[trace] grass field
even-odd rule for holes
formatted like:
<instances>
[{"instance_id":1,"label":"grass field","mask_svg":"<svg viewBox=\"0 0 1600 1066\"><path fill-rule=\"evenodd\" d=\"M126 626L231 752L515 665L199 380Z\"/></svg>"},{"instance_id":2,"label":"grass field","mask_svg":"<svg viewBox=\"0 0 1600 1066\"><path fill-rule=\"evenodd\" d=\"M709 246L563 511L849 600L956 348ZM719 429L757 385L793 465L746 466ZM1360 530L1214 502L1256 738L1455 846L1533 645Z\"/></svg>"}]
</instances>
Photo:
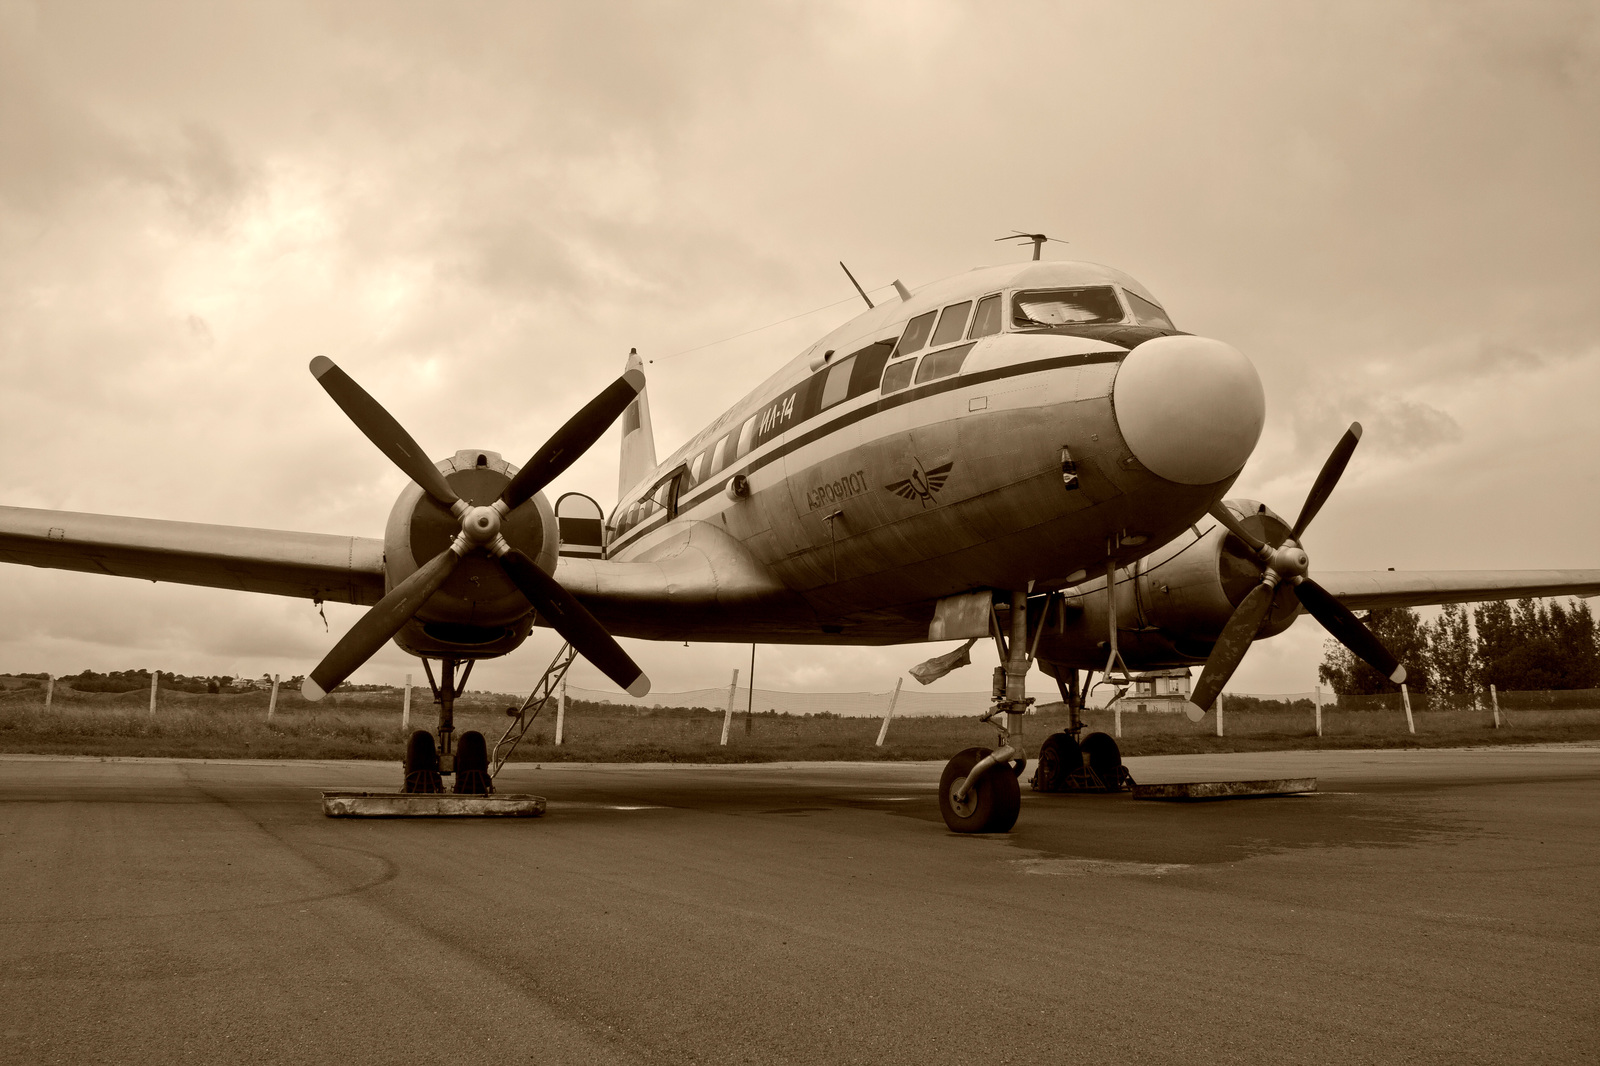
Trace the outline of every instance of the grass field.
<instances>
[{"instance_id":1,"label":"grass field","mask_svg":"<svg viewBox=\"0 0 1600 1066\"><path fill-rule=\"evenodd\" d=\"M284 690L272 721L266 721L267 692L215 695L163 692L152 716L147 692L83 693L58 685L50 709L43 707L43 688L16 685L0 690L0 752L215 758L323 758L397 760L404 744L399 695L394 691L341 694L314 705ZM714 762L943 759L966 746L993 746L995 731L972 717L897 717L883 747L874 746L881 719L736 713L727 747L719 745L722 712L684 708L644 710L580 703L568 708L562 746L553 745L554 716L539 719L514 755L516 761ZM1416 734L1408 734L1402 709L1324 710L1322 737L1318 737L1310 710L1224 709L1225 736L1217 737L1214 717L1195 724L1177 713L1123 713L1121 750L1136 755L1313 748L1430 747L1600 739L1600 700L1587 707L1526 707L1502 711L1502 728L1495 730L1488 710L1416 710ZM503 712L511 697L473 693L456 704L456 729L480 729L494 746L509 720ZM1067 716L1057 703L1044 706L1026 722L1028 748L1067 725ZM413 695L412 728L429 728L435 710L424 692ZM1091 730L1115 731L1112 711L1088 711L1086 718Z\"/></svg>"}]
</instances>

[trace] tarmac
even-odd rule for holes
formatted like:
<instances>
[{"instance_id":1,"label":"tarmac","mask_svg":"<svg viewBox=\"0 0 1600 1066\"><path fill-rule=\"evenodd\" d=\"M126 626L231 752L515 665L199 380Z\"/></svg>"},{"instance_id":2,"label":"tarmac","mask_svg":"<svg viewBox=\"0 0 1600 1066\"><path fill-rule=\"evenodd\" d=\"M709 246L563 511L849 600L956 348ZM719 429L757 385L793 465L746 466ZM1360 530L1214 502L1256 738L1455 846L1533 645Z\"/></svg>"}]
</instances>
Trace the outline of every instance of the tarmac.
<instances>
[{"instance_id":1,"label":"tarmac","mask_svg":"<svg viewBox=\"0 0 1600 1066\"><path fill-rule=\"evenodd\" d=\"M1318 777L1318 794L1172 805L1116 795L1024 795L1019 827L1008 836L953 836L936 812L937 763L510 766L499 788L549 797L547 815L536 819L351 821L322 816L320 790L395 788L398 764L0 757L0 1062L536 1063L1356 1063L1593 1062L1600 1030L1600 746L1295 752L1129 759L1139 782Z\"/></svg>"}]
</instances>

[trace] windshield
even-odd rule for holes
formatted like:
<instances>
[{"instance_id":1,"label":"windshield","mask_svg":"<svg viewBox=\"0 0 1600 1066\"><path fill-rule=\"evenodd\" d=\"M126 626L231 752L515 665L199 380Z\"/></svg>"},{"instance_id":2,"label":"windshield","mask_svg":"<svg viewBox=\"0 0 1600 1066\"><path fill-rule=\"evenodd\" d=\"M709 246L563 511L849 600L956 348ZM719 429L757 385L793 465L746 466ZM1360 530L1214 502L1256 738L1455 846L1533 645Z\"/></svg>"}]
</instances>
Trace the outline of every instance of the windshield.
<instances>
[{"instance_id":1,"label":"windshield","mask_svg":"<svg viewBox=\"0 0 1600 1066\"><path fill-rule=\"evenodd\" d=\"M1169 330L1175 329L1167 313L1158 305L1141 297L1132 291L1124 290L1137 324Z\"/></svg>"},{"instance_id":2,"label":"windshield","mask_svg":"<svg viewBox=\"0 0 1600 1066\"><path fill-rule=\"evenodd\" d=\"M1017 328L1122 322L1124 314L1113 287L1105 285L1063 289L1037 290L1017 293L1013 298L1013 325Z\"/></svg>"}]
</instances>

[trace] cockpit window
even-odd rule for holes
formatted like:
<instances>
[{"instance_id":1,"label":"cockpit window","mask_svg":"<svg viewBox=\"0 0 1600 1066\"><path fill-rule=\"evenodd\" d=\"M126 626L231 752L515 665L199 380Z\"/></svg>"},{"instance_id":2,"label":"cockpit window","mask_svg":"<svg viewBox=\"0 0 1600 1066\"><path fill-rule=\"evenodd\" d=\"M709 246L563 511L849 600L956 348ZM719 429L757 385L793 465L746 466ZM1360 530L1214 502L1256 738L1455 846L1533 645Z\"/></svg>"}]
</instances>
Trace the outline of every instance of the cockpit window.
<instances>
[{"instance_id":1,"label":"cockpit window","mask_svg":"<svg viewBox=\"0 0 1600 1066\"><path fill-rule=\"evenodd\" d=\"M975 339L1001 332L1002 328L1000 295L992 295L984 298L978 302L977 308L969 334L969 338Z\"/></svg>"},{"instance_id":2,"label":"cockpit window","mask_svg":"<svg viewBox=\"0 0 1600 1066\"><path fill-rule=\"evenodd\" d=\"M928 312L910 320L893 354L896 357L906 355L921 349L926 343L932 328L936 312Z\"/></svg>"},{"instance_id":3,"label":"cockpit window","mask_svg":"<svg viewBox=\"0 0 1600 1066\"><path fill-rule=\"evenodd\" d=\"M935 347L959 341L963 336L973 301L966 301L945 307L930 344Z\"/></svg>"},{"instance_id":4,"label":"cockpit window","mask_svg":"<svg viewBox=\"0 0 1600 1066\"><path fill-rule=\"evenodd\" d=\"M1113 287L1106 285L1019 292L1013 298L1013 326L1020 328L1122 322L1124 314Z\"/></svg>"},{"instance_id":5,"label":"cockpit window","mask_svg":"<svg viewBox=\"0 0 1600 1066\"><path fill-rule=\"evenodd\" d=\"M1124 292L1128 300L1136 322L1141 325L1171 330L1176 329L1167 314L1159 305L1143 298L1126 288Z\"/></svg>"}]
</instances>

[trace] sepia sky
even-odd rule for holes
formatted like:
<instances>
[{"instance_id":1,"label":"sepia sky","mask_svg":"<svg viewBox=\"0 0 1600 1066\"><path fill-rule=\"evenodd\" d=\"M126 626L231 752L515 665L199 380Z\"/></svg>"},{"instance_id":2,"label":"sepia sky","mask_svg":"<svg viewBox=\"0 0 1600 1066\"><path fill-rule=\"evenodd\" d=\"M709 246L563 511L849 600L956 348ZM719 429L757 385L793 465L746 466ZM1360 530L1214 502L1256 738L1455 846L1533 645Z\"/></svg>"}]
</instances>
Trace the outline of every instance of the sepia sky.
<instances>
[{"instance_id":1,"label":"sepia sky","mask_svg":"<svg viewBox=\"0 0 1600 1066\"><path fill-rule=\"evenodd\" d=\"M435 456L482 445L518 463L619 372L630 346L646 357L658 449L662 456L859 305L835 261L844 259L866 286L912 285L1029 254L992 238L1024 228L1066 239L1046 254L1114 264L1150 286L1184 330L1229 340L1256 363L1267 389L1268 427L1234 494L1262 499L1291 519L1325 454L1352 418L1367 429L1350 471L1306 540L1315 569L1600 567L1600 20L1593 3L772 3L768 4L0 3L0 503L378 537L403 478L317 388L305 364L323 353L357 377ZM161 667L192 673L305 673L361 610L299 601L6 566L0 569L0 672ZM946 645L888 649L761 649L759 686L886 691L904 669ZM1229 689L1277 693L1310 688L1325 634L1308 618L1251 651ZM722 683L749 647L626 642L662 692ZM559 641L545 630L510 658L480 666L473 687L530 688ZM555 484L614 503L617 446L614 432ZM417 665L391 645L353 679L394 682ZM984 690L991 651L939 687ZM605 684L583 663L574 683Z\"/></svg>"}]
</instances>

